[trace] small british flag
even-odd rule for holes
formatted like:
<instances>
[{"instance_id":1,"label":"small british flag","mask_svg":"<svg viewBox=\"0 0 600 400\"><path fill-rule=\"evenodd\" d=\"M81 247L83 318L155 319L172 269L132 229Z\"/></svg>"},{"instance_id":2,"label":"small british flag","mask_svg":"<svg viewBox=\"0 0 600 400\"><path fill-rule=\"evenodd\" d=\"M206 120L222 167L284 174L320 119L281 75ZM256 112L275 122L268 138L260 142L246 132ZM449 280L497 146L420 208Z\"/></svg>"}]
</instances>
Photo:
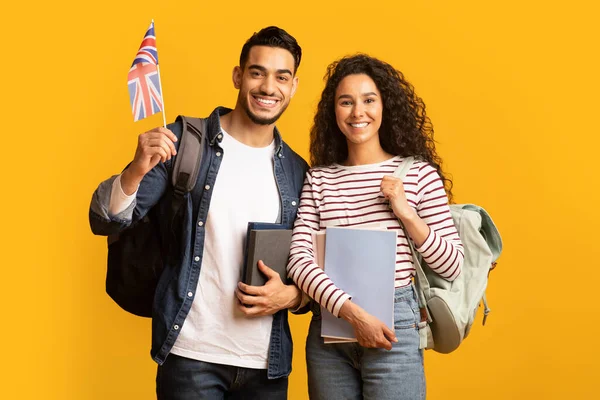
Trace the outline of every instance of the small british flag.
<instances>
[{"instance_id":1,"label":"small british flag","mask_svg":"<svg viewBox=\"0 0 600 400\"><path fill-rule=\"evenodd\" d=\"M163 102L158 65L158 59L155 34L154 29L154 22L152 21L146 33L128 74L128 86L134 121L140 120L163 110Z\"/></svg>"}]
</instances>

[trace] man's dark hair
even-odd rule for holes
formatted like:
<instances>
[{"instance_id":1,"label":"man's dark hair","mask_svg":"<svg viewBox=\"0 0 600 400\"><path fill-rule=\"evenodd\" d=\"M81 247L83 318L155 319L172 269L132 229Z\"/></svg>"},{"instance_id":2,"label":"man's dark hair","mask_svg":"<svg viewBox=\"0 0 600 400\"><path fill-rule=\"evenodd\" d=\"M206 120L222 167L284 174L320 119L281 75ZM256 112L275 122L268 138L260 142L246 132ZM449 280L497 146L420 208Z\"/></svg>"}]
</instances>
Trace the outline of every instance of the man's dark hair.
<instances>
[{"instance_id":1,"label":"man's dark hair","mask_svg":"<svg viewBox=\"0 0 600 400\"><path fill-rule=\"evenodd\" d=\"M284 30L275 26L269 26L253 34L245 43L241 51L239 64L243 69L248 59L250 51L253 46L265 46L281 48L290 52L294 58L294 74L296 73L299 67L302 54L301 48L294 37L289 34Z\"/></svg>"}]
</instances>

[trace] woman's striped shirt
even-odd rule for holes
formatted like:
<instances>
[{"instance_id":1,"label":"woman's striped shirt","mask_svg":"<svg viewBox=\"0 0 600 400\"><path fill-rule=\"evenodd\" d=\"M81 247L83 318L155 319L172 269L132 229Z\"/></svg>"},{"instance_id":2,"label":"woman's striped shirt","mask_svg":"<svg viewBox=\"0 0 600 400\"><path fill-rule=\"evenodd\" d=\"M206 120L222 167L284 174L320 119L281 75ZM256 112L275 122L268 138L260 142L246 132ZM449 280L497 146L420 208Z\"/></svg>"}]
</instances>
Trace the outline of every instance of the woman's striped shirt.
<instances>
[{"instance_id":1,"label":"woman's striped shirt","mask_svg":"<svg viewBox=\"0 0 600 400\"><path fill-rule=\"evenodd\" d=\"M322 230L330 226L353 227L377 222L381 227L397 231L395 287L402 287L410 284L415 271L409 245L397 218L389 207L380 190L381 181L385 175L391 175L405 160L398 156L381 163L348 167L339 165L311 169L307 173L301 196L297 219L294 226L288 266L288 273L298 287L336 316L345 300L351 297L337 286L315 262L312 241L312 232ZM409 205L415 208L419 216L430 228L430 232L424 243L416 249L430 267L441 276L449 280L455 279L460 273L464 255L464 250L451 216L443 183L434 167L423 161L416 161L404 179L404 189Z\"/></svg>"}]
</instances>

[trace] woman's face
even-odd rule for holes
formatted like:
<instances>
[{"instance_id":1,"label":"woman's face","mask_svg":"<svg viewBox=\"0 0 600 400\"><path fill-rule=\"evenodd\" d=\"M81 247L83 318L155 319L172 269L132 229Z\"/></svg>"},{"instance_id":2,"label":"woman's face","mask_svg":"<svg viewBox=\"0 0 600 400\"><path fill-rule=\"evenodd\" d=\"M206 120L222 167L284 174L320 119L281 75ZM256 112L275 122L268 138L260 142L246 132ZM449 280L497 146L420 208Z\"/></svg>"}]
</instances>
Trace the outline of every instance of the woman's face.
<instances>
[{"instance_id":1,"label":"woman's face","mask_svg":"<svg viewBox=\"0 0 600 400\"><path fill-rule=\"evenodd\" d=\"M358 145L368 143L374 140L379 141L378 133L382 120L383 105L380 93L374 81L367 74L355 74L344 77L336 89L335 100L335 111L337 124L341 131L345 136L349 145L353 144Z\"/></svg>"}]
</instances>

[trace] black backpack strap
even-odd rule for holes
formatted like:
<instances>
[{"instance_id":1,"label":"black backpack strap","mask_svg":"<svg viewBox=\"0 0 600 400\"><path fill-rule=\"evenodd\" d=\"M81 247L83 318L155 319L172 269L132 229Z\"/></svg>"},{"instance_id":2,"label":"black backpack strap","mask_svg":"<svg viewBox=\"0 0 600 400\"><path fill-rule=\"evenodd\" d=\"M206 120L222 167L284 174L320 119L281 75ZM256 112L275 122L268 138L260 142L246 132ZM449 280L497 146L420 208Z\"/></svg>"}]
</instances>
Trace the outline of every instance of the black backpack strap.
<instances>
[{"instance_id":1,"label":"black backpack strap","mask_svg":"<svg viewBox=\"0 0 600 400\"><path fill-rule=\"evenodd\" d=\"M182 123L182 135L172 174L172 183L176 194L182 197L186 193L191 191L194 187L199 173L207 127L207 120L198 118L179 116L178 118Z\"/></svg>"},{"instance_id":2,"label":"black backpack strap","mask_svg":"<svg viewBox=\"0 0 600 400\"><path fill-rule=\"evenodd\" d=\"M179 116L176 118L182 122L182 131L181 140L172 173L172 182L174 190L171 207L169 220L172 226L180 208L183 202L184 195L193 190L198 177L202 159L204 145L207 129L207 119Z\"/></svg>"}]
</instances>

